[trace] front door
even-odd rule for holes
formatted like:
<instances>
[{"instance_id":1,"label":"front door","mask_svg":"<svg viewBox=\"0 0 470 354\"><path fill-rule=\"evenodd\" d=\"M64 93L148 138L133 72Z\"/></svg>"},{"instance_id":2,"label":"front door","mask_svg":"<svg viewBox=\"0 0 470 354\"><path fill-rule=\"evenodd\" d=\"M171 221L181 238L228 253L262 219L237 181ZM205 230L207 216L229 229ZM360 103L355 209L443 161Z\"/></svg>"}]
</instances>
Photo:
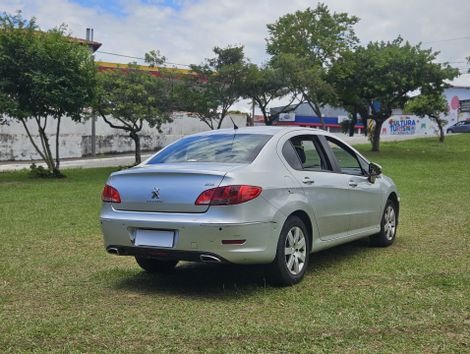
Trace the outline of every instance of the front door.
<instances>
[{"instance_id":1,"label":"front door","mask_svg":"<svg viewBox=\"0 0 470 354\"><path fill-rule=\"evenodd\" d=\"M301 184L304 192L307 196L315 218L320 235L320 239L325 240L344 237L348 235L350 219L351 207L349 194L348 177L342 174L334 173L330 164L317 138L313 135L302 135L293 137L284 144L283 151L284 156L292 168L291 173Z\"/></svg>"},{"instance_id":2,"label":"front door","mask_svg":"<svg viewBox=\"0 0 470 354\"><path fill-rule=\"evenodd\" d=\"M341 174L346 178L348 186L351 205L350 217L350 235L354 235L369 230L376 228L380 223L382 196L379 182L371 183L365 169L365 162L361 163L361 159L351 149L341 142L327 135L326 139L331 150L336 159Z\"/></svg>"}]
</instances>

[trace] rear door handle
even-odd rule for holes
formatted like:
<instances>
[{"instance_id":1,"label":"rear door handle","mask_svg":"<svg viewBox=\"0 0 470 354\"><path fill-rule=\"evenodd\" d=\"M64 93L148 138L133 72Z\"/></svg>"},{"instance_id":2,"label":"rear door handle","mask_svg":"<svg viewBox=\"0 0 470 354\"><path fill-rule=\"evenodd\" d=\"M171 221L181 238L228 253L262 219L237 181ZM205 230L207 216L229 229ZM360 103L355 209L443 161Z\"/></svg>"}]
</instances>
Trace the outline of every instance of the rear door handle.
<instances>
[{"instance_id":1,"label":"rear door handle","mask_svg":"<svg viewBox=\"0 0 470 354\"><path fill-rule=\"evenodd\" d=\"M309 185L314 184L314 180L310 179L309 177L305 177L302 181L302 183Z\"/></svg>"}]
</instances>

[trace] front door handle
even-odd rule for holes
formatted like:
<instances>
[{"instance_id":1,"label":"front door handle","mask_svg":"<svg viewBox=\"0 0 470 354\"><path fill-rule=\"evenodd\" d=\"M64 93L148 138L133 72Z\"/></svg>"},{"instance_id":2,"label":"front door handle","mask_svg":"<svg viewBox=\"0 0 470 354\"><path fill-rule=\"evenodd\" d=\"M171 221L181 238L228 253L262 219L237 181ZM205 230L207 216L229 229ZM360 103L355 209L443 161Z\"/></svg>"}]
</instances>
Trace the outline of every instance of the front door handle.
<instances>
[{"instance_id":1,"label":"front door handle","mask_svg":"<svg viewBox=\"0 0 470 354\"><path fill-rule=\"evenodd\" d=\"M314 184L314 180L310 179L309 177L305 177L302 181L302 183L309 185Z\"/></svg>"},{"instance_id":2,"label":"front door handle","mask_svg":"<svg viewBox=\"0 0 470 354\"><path fill-rule=\"evenodd\" d=\"M350 187L357 187L358 185L358 183L352 180L350 181L348 182L350 183L348 183Z\"/></svg>"}]
</instances>

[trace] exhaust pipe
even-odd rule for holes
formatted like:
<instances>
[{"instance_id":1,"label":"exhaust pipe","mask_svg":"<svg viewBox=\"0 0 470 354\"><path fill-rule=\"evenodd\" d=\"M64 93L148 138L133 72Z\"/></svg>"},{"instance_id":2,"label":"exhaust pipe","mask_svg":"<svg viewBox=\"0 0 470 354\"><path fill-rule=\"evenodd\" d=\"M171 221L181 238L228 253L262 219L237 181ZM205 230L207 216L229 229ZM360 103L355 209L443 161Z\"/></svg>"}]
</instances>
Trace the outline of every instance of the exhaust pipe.
<instances>
[{"instance_id":1,"label":"exhaust pipe","mask_svg":"<svg viewBox=\"0 0 470 354\"><path fill-rule=\"evenodd\" d=\"M204 254L200 255L200 260L205 263L222 263L222 262L218 257L211 255Z\"/></svg>"},{"instance_id":2,"label":"exhaust pipe","mask_svg":"<svg viewBox=\"0 0 470 354\"><path fill-rule=\"evenodd\" d=\"M118 249L114 247L111 247L107 249L107 252L111 254L118 255L119 255L119 251Z\"/></svg>"}]
</instances>

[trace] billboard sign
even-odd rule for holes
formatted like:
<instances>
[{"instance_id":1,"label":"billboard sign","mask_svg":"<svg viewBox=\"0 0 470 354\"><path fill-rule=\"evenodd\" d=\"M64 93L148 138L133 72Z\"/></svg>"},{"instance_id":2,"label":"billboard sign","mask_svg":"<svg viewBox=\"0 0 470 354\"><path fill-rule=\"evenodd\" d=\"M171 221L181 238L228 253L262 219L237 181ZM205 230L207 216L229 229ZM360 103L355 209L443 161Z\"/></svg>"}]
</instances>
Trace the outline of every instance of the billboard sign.
<instances>
[{"instance_id":1,"label":"billboard sign","mask_svg":"<svg viewBox=\"0 0 470 354\"><path fill-rule=\"evenodd\" d=\"M470 112L470 99L465 99L467 100L460 100L460 112Z\"/></svg>"},{"instance_id":2,"label":"billboard sign","mask_svg":"<svg viewBox=\"0 0 470 354\"><path fill-rule=\"evenodd\" d=\"M280 113L279 116L279 122L295 122L296 114L293 112L289 112L291 113Z\"/></svg>"},{"instance_id":3,"label":"billboard sign","mask_svg":"<svg viewBox=\"0 0 470 354\"><path fill-rule=\"evenodd\" d=\"M415 119L411 117L400 117L400 119L390 119L388 123L389 123L390 135L413 135L416 133L416 129L417 123Z\"/></svg>"}]
</instances>

